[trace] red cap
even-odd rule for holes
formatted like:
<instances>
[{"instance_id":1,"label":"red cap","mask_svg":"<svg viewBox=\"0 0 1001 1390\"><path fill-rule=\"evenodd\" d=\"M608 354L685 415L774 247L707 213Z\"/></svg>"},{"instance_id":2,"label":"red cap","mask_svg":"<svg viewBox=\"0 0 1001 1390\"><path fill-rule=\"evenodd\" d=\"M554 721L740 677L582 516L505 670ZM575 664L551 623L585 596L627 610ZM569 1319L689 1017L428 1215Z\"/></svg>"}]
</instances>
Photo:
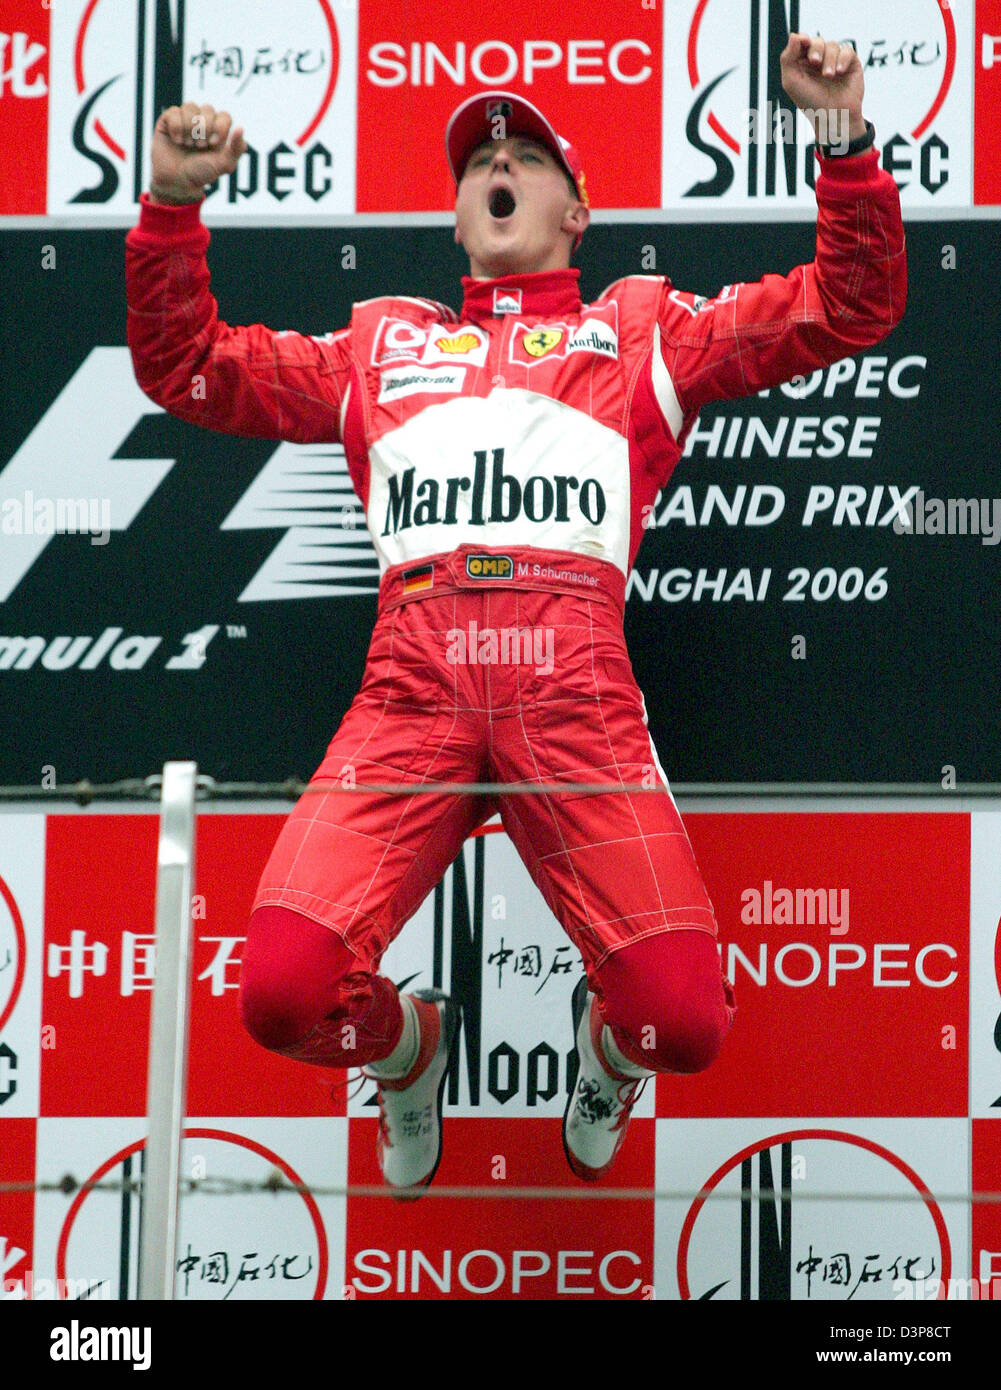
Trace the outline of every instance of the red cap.
<instances>
[{"instance_id":1,"label":"red cap","mask_svg":"<svg viewBox=\"0 0 1001 1390\"><path fill-rule=\"evenodd\" d=\"M464 101L453 113L447 126L445 139L448 162L456 184L460 182L467 161L473 150L486 140L521 135L529 136L547 147L572 179L579 198L587 206L588 199L580 156L576 148L558 134L538 109L523 97L505 91L491 91L476 94ZM498 120L504 121L502 126L497 125Z\"/></svg>"}]
</instances>

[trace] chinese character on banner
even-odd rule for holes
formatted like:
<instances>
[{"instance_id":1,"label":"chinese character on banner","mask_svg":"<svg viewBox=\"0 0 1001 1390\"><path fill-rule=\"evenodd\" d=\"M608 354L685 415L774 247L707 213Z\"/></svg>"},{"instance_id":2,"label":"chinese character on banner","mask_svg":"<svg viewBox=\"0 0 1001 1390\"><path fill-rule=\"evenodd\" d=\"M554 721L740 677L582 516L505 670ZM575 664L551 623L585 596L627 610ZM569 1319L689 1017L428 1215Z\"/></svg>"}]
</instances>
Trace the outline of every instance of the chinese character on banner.
<instances>
[{"instance_id":1,"label":"chinese character on banner","mask_svg":"<svg viewBox=\"0 0 1001 1390\"><path fill-rule=\"evenodd\" d=\"M155 937L151 934L137 934L125 930L122 937L121 994L125 997L132 995L137 990L152 990L155 971Z\"/></svg>"},{"instance_id":2,"label":"chinese character on banner","mask_svg":"<svg viewBox=\"0 0 1001 1390\"><path fill-rule=\"evenodd\" d=\"M199 940L216 944L217 948L210 965L197 976L197 981L211 980L211 992L213 996L220 996L227 990L239 989L239 978L238 973L241 962L238 958L234 958L235 949L243 943L245 937L203 937ZM234 978L227 980L226 974L228 967L233 967Z\"/></svg>"},{"instance_id":3,"label":"chinese character on banner","mask_svg":"<svg viewBox=\"0 0 1001 1390\"><path fill-rule=\"evenodd\" d=\"M47 959L47 973L50 978L57 978L64 972L69 975L69 996L76 999L82 996L85 975L89 973L101 978L106 972L109 949L106 944L98 942L88 945L86 941L86 933L79 928L70 932L70 944L64 947L50 942Z\"/></svg>"}]
</instances>

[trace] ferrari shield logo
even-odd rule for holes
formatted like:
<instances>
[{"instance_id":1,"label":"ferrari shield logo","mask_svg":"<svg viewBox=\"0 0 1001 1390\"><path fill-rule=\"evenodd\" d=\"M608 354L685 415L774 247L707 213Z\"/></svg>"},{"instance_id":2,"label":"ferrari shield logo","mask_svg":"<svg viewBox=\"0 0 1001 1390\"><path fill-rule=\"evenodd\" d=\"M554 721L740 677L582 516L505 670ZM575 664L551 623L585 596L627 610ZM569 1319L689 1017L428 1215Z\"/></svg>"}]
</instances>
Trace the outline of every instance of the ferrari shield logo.
<instances>
[{"instance_id":1,"label":"ferrari shield logo","mask_svg":"<svg viewBox=\"0 0 1001 1390\"><path fill-rule=\"evenodd\" d=\"M552 329L537 329L523 335L522 343L526 351L532 356L538 358L543 356L559 344L564 336L562 330Z\"/></svg>"}]
</instances>

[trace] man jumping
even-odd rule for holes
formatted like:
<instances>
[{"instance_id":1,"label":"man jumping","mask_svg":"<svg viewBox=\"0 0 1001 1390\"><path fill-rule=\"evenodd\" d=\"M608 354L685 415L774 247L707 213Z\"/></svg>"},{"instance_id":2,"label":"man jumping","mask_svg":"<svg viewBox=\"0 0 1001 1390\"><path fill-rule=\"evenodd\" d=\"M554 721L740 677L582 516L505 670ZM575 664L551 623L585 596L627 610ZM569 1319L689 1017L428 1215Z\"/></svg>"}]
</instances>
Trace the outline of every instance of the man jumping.
<instances>
[{"instance_id":1,"label":"man jumping","mask_svg":"<svg viewBox=\"0 0 1001 1390\"><path fill-rule=\"evenodd\" d=\"M715 914L651 741L623 638L624 591L650 509L669 478L703 405L770 388L876 344L900 321L906 294L905 244L896 184L879 166L872 127L862 118L863 71L853 48L794 33L781 60L786 93L814 122L820 150L816 260L704 300L653 276L626 276L585 306L571 258L590 221L581 157L526 99L506 92L478 93L454 111L445 138L457 190L455 238L470 258L460 313L424 299L387 297L356 304L349 327L321 338L221 323L210 288L200 204L206 185L234 169L246 143L228 114L187 102L160 115L153 140L151 187L127 241L128 332L138 383L165 410L212 430L305 443L340 441L382 568L378 614L362 685L313 780L282 830L258 887L243 960L240 1009L247 1029L264 1047L325 1068L363 1067L380 1091L380 1161L386 1182L408 1196L430 1182L440 1161L442 1093L459 1011L436 990L403 995L378 970L385 950L442 876L471 832L496 811L548 905L582 955L585 972L572 997L578 1069L563 1121L564 1149L577 1177L594 1182L610 1168L640 1086L656 1071L697 1072L715 1059L733 1019L733 991L721 973ZM509 663L463 659L457 632L545 633L552 660ZM469 796L442 784L529 783L545 793Z\"/></svg>"}]
</instances>

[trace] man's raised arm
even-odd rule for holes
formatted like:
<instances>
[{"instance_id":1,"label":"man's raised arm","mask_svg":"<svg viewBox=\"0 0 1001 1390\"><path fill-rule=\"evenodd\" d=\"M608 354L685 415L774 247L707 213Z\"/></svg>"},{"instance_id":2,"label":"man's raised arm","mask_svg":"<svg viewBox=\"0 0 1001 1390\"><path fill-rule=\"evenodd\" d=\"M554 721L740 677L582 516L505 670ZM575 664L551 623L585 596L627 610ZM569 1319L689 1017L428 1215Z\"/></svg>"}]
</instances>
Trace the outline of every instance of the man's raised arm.
<instances>
[{"instance_id":1,"label":"man's raised arm","mask_svg":"<svg viewBox=\"0 0 1001 1390\"><path fill-rule=\"evenodd\" d=\"M907 283L905 238L898 191L892 177L880 168L872 129L862 114L864 83L860 60L852 47L794 33L782 57L783 88L814 126L821 157L817 182L818 222L815 260L785 275L771 274L759 281L729 286L710 301L666 292L660 322L662 354L688 428L705 403L753 394L861 351L882 340L903 317Z\"/></svg>"},{"instance_id":2,"label":"man's raised arm","mask_svg":"<svg viewBox=\"0 0 1001 1390\"><path fill-rule=\"evenodd\" d=\"M333 441L340 438L340 415L350 376L348 331L318 339L290 332L277 333L261 325L234 328L219 320L205 256L211 238L199 215L205 187L233 169L248 146L228 113L190 103L166 109L157 120L152 143L152 176L149 192L141 197L139 222L126 237L127 335L137 381L147 395L166 410L190 422L227 433L304 442Z\"/></svg>"}]
</instances>

